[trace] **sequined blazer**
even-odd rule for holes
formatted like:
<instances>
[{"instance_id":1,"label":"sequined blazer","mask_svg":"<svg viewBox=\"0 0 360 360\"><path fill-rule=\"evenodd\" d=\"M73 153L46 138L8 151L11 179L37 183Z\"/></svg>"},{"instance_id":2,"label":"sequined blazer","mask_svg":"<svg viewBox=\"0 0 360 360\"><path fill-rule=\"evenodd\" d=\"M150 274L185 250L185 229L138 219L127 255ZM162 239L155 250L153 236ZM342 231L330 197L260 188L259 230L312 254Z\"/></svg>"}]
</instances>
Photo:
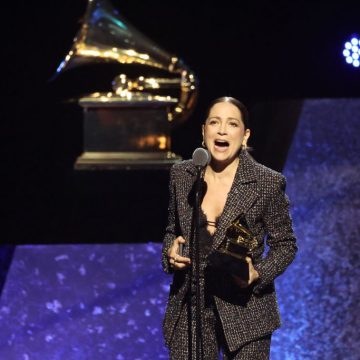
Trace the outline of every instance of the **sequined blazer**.
<instances>
[{"instance_id":1,"label":"sequined blazer","mask_svg":"<svg viewBox=\"0 0 360 360\"><path fill-rule=\"evenodd\" d=\"M214 300L222 324L225 337L230 351L234 351L246 343L271 333L280 326L280 318L274 286L274 279L285 271L288 266L293 260L297 251L296 240L293 230L291 217L289 211L289 201L285 191L286 181L283 175L256 162L246 151L242 151L238 168L224 208L219 220L213 240L212 251L218 248L224 239L227 227L240 215L244 216L249 228L256 237L258 244L253 257L254 266L260 276L259 280L252 286L246 289L242 289L234 283L230 275L219 274L219 279L213 282L219 286L215 291ZM162 256L162 264L165 272L172 273L166 253L176 237L182 235L187 241L190 237L193 209L190 195L196 179L196 169L191 159L172 166L170 173L170 199L168 213L168 223L163 243ZM163 332L166 344L170 345L171 341L190 282L189 271L175 271L170 289L163 325ZM189 257L189 247L185 246L184 255ZM269 250L264 253L266 246Z\"/></svg>"}]
</instances>

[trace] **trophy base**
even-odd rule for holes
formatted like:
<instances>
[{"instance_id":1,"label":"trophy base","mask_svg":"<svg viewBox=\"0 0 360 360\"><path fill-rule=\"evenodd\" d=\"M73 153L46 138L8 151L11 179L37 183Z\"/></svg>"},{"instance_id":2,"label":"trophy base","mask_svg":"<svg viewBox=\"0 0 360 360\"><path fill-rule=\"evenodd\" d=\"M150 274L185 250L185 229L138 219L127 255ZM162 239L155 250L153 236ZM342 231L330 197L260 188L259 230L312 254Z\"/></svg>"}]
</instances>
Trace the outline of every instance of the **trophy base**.
<instances>
[{"instance_id":1,"label":"trophy base","mask_svg":"<svg viewBox=\"0 0 360 360\"><path fill-rule=\"evenodd\" d=\"M234 253L228 252L230 251L220 249L210 254L208 259L210 264L212 267L220 269L225 272L234 275L238 276L245 281L249 281L249 263L245 260L245 256L241 256Z\"/></svg>"},{"instance_id":2,"label":"trophy base","mask_svg":"<svg viewBox=\"0 0 360 360\"><path fill-rule=\"evenodd\" d=\"M171 125L168 119L168 106L172 103L171 99L164 100L148 99L139 95L130 99L117 96L105 97L100 96L80 99L79 103L83 107L84 123L83 153L77 160L74 166L75 170L109 170L124 169L128 170L139 169L168 169L175 163L181 160L181 157L171 152Z\"/></svg>"},{"instance_id":3,"label":"trophy base","mask_svg":"<svg viewBox=\"0 0 360 360\"><path fill-rule=\"evenodd\" d=\"M169 169L174 164L181 161L181 157L171 152L84 152L81 156L77 158L75 165L75 170L136 170Z\"/></svg>"}]
</instances>

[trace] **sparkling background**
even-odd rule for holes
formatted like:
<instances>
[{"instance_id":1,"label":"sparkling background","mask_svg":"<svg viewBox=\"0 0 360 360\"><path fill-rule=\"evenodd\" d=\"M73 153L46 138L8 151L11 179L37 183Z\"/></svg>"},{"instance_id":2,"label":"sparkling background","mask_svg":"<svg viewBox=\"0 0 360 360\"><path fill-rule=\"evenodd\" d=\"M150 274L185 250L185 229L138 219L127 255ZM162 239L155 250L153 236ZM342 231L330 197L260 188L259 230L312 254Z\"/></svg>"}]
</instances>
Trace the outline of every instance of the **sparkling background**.
<instances>
[{"instance_id":1,"label":"sparkling background","mask_svg":"<svg viewBox=\"0 0 360 360\"><path fill-rule=\"evenodd\" d=\"M336 360L360 360L360 339L359 335L360 323L360 224L360 144L357 138L360 133L360 101L356 99L323 99L304 101L296 134L289 153L285 171L288 181L287 192L291 200L293 218L298 239L299 251L297 258L285 275L277 280L277 287L283 322L283 327L273 336L272 360L294 359L319 360L327 359Z\"/></svg>"},{"instance_id":2,"label":"sparkling background","mask_svg":"<svg viewBox=\"0 0 360 360\"><path fill-rule=\"evenodd\" d=\"M276 281L283 323L283 327L273 334L271 360L324 360L360 360L360 308L359 304L360 292L360 225L360 146L357 138L360 133L360 101L348 99L326 100L304 100L296 135L289 154L285 171L288 181L287 192L291 201L293 218L299 246L298 256L286 273ZM17 246L8 272L7 266L14 250L8 246L2 246L0 253L2 280L7 274L0 300L0 359L8 360L59 359L132 359L164 359L168 356L163 344L161 325L170 279L160 268L160 243L146 244L76 245L51 245Z\"/></svg>"},{"instance_id":3,"label":"sparkling background","mask_svg":"<svg viewBox=\"0 0 360 360\"><path fill-rule=\"evenodd\" d=\"M73 245L19 246L16 250L0 302L0 359L8 360L15 359L27 360L38 359L163 359L167 358L166 351L163 345L161 322L168 292L169 277L162 273L160 266L160 244L131 244L108 245Z\"/></svg>"}]
</instances>

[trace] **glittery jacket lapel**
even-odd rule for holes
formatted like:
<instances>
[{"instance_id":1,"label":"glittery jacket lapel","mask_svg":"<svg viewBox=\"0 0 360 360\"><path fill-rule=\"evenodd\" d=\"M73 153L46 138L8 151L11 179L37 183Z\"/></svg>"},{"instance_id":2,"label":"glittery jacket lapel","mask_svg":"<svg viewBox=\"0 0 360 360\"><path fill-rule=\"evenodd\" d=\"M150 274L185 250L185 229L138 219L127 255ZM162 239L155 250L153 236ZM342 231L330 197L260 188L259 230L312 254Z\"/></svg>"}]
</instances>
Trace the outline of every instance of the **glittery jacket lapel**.
<instances>
[{"instance_id":1,"label":"glittery jacket lapel","mask_svg":"<svg viewBox=\"0 0 360 360\"><path fill-rule=\"evenodd\" d=\"M190 201L190 196L196 180L196 169L192 162L187 162L184 170L180 179L178 180L176 190L177 204L178 220L180 228L180 232L183 237L189 241L191 233L193 211L193 207ZM188 247L185 247L185 255L189 255Z\"/></svg>"},{"instance_id":2,"label":"glittery jacket lapel","mask_svg":"<svg viewBox=\"0 0 360 360\"><path fill-rule=\"evenodd\" d=\"M247 154L241 154L238 168L231 188L227 198L225 206L219 220L218 226L214 238L213 249L217 249L224 239L227 227L237 218L241 215L245 215L248 210L254 203L258 197L258 193L256 189L256 175L253 170L252 161Z\"/></svg>"}]
</instances>

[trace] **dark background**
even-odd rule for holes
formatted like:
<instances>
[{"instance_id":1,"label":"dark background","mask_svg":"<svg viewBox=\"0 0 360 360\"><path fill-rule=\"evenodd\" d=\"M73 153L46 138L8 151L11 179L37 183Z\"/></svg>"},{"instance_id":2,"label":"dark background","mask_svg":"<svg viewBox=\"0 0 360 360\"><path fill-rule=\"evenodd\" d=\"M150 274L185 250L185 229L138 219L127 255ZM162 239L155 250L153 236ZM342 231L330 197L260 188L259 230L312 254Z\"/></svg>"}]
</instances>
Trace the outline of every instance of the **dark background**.
<instances>
[{"instance_id":1,"label":"dark background","mask_svg":"<svg viewBox=\"0 0 360 360\"><path fill-rule=\"evenodd\" d=\"M3 153L2 179L3 242L12 243L108 242L161 241L166 219L168 173L164 171L128 172L121 171L81 172L72 170L75 159L82 151L82 114L80 108L65 106L59 99L59 93L73 92L79 84L59 85L49 82L57 67L70 49L86 7L86 1L69 1L39 2L19 1L5 4L2 13L2 73L1 86L2 104L0 112ZM194 71L199 81L199 98L191 119L173 131L173 151L187 159L201 142L200 129L208 102L218 96L229 95L240 98L249 108L252 119L254 158L277 170L282 169L304 98L360 97L360 70L346 64L341 54L344 42L359 31L360 2L339 1L330 3L322 2L221 1L214 4L191 1L132 1L111 2L136 28L169 52L177 55ZM99 79L99 74L94 74L94 80Z\"/></svg>"}]
</instances>

